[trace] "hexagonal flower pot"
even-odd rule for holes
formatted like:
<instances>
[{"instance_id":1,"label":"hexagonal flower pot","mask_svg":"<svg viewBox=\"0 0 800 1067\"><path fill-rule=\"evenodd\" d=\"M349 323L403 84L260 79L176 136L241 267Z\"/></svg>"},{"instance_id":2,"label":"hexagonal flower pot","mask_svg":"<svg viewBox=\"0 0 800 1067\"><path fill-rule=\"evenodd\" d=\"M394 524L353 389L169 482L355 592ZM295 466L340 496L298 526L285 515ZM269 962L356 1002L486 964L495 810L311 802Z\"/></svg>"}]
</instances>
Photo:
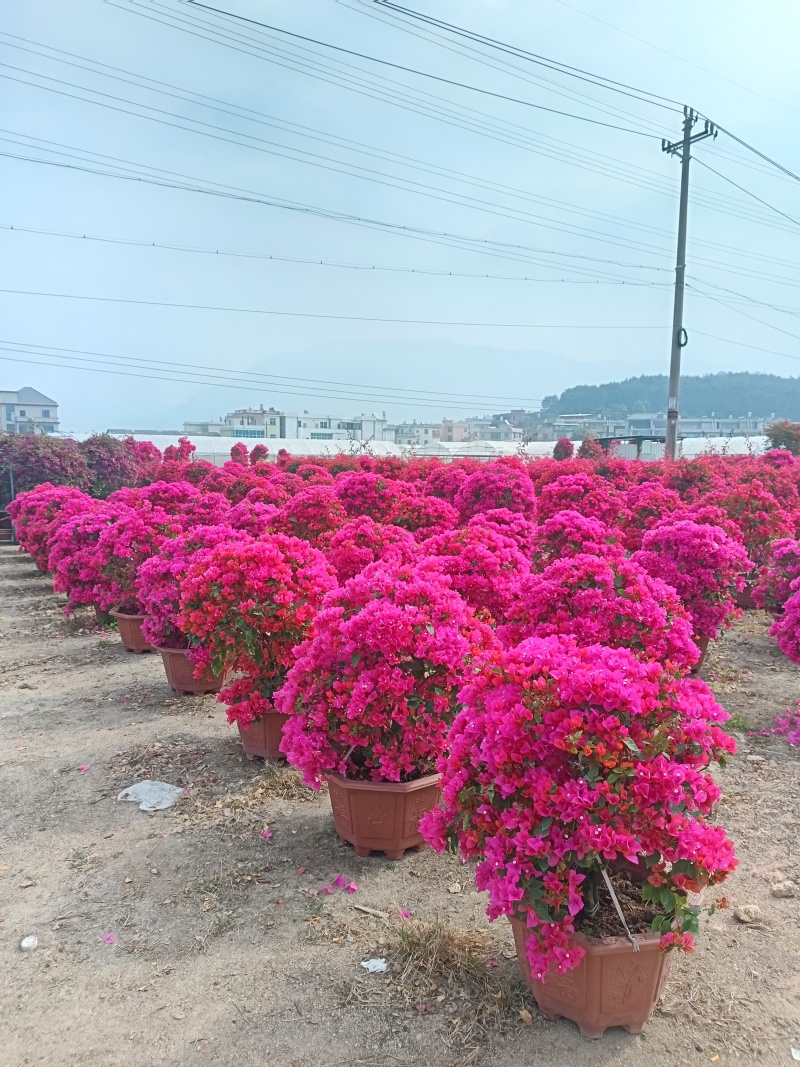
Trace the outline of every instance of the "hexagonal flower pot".
<instances>
[{"instance_id":1,"label":"hexagonal flower pot","mask_svg":"<svg viewBox=\"0 0 800 1067\"><path fill-rule=\"evenodd\" d=\"M268 760L284 760L285 757L278 747L282 739L283 727L288 719L288 715L275 711L266 713L259 719L246 726L237 723L241 740L248 759L261 758Z\"/></svg>"},{"instance_id":2,"label":"hexagonal flower pot","mask_svg":"<svg viewBox=\"0 0 800 1067\"><path fill-rule=\"evenodd\" d=\"M691 668L691 673L695 674L700 671L707 656L711 638L694 635L693 640L700 650L700 656L697 662Z\"/></svg>"},{"instance_id":3,"label":"hexagonal flower pot","mask_svg":"<svg viewBox=\"0 0 800 1067\"><path fill-rule=\"evenodd\" d=\"M419 831L419 819L437 804L440 796L440 776L435 773L408 783L362 781L347 779L337 774L328 774L327 779L335 827L341 842L353 844L357 855L367 857L374 851L383 851L389 859L396 860L409 848L420 849L426 844Z\"/></svg>"},{"instance_id":4,"label":"hexagonal flower pot","mask_svg":"<svg viewBox=\"0 0 800 1067\"><path fill-rule=\"evenodd\" d=\"M223 684L223 676L215 677L209 667L198 680L194 675L194 665L188 657L188 650L159 647L155 649L160 653L163 662L168 683L175 693L181 695L198 695L219 692Z\"/></svg>"},{"instance_id":5,"label":"hexagonal flower pot","mask_svg":"<svg viewBox=\"0 0 800 1067\"><path fill-rule=\"evenodd\" d=\"M145 617L144 615L135 615L124 613L116 609L109 610L109 615L117 620L122 644L127 651L138 654L155 651L144 638L141 629L141 624Z\"/></svg>"},{"instance_id":6,"label":"hexagonal flower pot","mask_svg":"<svg viewBox=\"0 0 800 1067\"><path fill-rule=\"evenodd\" d=\"M587 952L578 966L564 974L550 973L544 982L532 979L525 948L530 932L524 920L510 918L520 967L543 1015L550 1019L561 1017L575 1021L584 1037L600 1038L608 1027L621 1026L630 1033L642 1033L659 999L671 967L671 954L661 951L659 934L636 935L640 951L634 952L631 944L624 937L592 938L576 933L572 940Z\"/></svg>"}]
</instances>

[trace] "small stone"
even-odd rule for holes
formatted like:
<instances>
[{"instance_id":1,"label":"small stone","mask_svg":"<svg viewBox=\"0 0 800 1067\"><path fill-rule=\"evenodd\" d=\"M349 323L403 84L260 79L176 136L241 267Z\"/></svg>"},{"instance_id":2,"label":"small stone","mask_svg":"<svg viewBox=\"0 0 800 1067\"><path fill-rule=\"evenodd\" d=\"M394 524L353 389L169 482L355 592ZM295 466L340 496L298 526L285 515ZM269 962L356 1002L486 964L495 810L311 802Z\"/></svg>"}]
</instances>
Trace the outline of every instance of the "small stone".
<instances>
[{"instance_id":1,"label":"small stone","mask_svg":"<svg viewBox=\"0 0 800 1067\"><path fill-rule=\"evenodd\" d=\"M33 952L38 946L38 938L33 935L24 937L20 943L20 949L25 952Z\"/></svg>"},{"instance_id":2,"label":"small stone","mask_svg":"<svg viewBox=\"0 0 800 1067\"><path fill-rule=\"evenodd\" d=\"M771 893L773 897L780 898L790 898L795 896L797 891L797 887L794 882L787 880L775 883L771 887Z\"/></svg>"},{"instance_id":3,"label":"small stone","mask_svg":"<svg viewBox=\"0 0 800 1067\"><path fill-rule=\"evenodd\" d=\"M734 919L744 924L749 924L758 921L761 917L760 909L757 905L751 904L736 907L733 913Z\"/></svg>"},{"instance_id":4,"label":"small stone","mask_svg":"<svg viewBox=\"0 0 800 1067\"><path fill-rule=\"evenodd\" d=\"M696 1051L701 1052L701 1053L705 1051L705 1049L703 1045L699 1042L694 1045L696 1046L695 1047Z\"/></svg>"},{"instance_id":5,"label":"small stone","mask_svg":"<svg viewBox=\"0 0 800 1067\"><path fill-rule=\"evenodd\" d=\"M448 892L451 894L460 894L462 891L462 886L459 882L455 882L448 886Z\"/></svg>"}]
</instances>

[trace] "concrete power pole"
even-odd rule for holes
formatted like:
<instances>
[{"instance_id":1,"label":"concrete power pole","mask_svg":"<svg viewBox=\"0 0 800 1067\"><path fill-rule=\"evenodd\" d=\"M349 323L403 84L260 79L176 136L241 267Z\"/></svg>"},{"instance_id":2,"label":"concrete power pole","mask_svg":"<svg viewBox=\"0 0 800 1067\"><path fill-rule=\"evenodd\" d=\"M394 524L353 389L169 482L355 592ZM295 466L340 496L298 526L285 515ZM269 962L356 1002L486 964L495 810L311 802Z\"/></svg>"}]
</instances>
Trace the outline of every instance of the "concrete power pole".
<instances>
[{"instance_id":1,"label":"concrete power pole","mask_svg":"<svg viewBox=\"0 0 800 1067\"><path fill-rule=\"evenodd\" d=\"M683 313L686 255L687 222L689 191L689 168L692 144L705 138L717 136L717 128L706 119L703 132L691 135L698 116L692 109L684 106L683 138L674 144L662 139L662 150L681 159L681 181L675 287L667 413L666 442L665 456L670 459L676 459L679 407L681 353L688 341L688 336L683 326Z\"/></svg>"}]
</instances>

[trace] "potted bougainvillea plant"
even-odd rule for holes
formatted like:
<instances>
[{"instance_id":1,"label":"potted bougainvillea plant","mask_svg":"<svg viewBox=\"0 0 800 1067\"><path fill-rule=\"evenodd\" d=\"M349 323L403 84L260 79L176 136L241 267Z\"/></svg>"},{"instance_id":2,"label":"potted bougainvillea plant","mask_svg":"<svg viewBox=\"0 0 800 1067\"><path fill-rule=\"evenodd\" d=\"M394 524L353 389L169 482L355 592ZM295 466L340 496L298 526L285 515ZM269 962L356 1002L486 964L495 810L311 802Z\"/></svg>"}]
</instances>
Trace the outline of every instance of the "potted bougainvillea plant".
<instances>
[{"instance_id":1,"label":"potted bougainvillea plant","mask_svg":"<svg viewBox=\"0 0 800 1067\"><path fill-rule=\"evenodd\" d=\"M288 717L281 748L313 789L328 781L335 826L341 840L353 844L359 856L382 850L391 860L424 843L418 829L420 816L436 804L440 792L436 764L458 709L457 690L463 677L496 644L492 630L454 590L440 560L425 559L416 564L398 565L378 560L328 596L275 702Z\"/></svg>"},{"instance_id":2,"label":"potted bougainvillea plant","mask_svg":"<svg viewBox=\"0 0 800 1067\"><path fill-rule=\"evenodd\" d=\"M632 561L644 568L649 574L673 587L691 617L695 642L701 651L700 665L711 640L717 640L722 627L730 627L741 614L735 598L745 589L746 577L753 566L744 548L720 527L684 519L667 519L657 524L644 535L641 549L633 554Z\"/></svg>"},{"instance_id":3,"label":"potted bougainvillea plant","mask_svg":"<svg viewBox=\"0 0 800 1067\"><path fill-rule=\"evenodd\" d=\"M228 704L228 720L237 724L247 758L281 759L279 745L286 715L276 707L274 698L294 660L293 649L302 642L327 593L336 586L335 577L323 554L301 539L278 533L265 535L259 540L226 541L197 555L189 565L181 587L181 610L176 620L177 626L188 638L198 666L205 662L218 677L228 672L230 679L219 694L219 700Z\"/></svg>"},{"instance_id":4,"label":"potted bougainvillea plant","mask_svg":"<svg viewBox=\"0 0 800 1067\"><path fill-rule=\"evenodd\" d=\"M169 685L178 695L195 695L220 691L223 684L223 675L214 675L203 647L197 644L192 647L189 638L179 627L180 591L190 565L203 553L221 544L233 542L244 543L253 540L248 534L225 524L195 526L185 533L164 542L157 554L144 561L139 568L137 586L138 600L144 613L141 629L144 639L160 653Z\"/></svg>"},{"instance_id":5,"label":"potted bougainvillea plant","mask_svg":"<svg viewBox=\"0 0 800 1067\"><path fill-rule=\"evenodd\" d=\"M599 1037L609 1025L640 1033L651 1014L667 976L671 950L692 951L704 897L736 867L733 845L711 816L721 792L707 768L735 751L735 742L720 727L727 717L702 680L682 676L656 661L637 658L630 649L577 645L573 637L530 638L499 654L460 691L463 708L453 725L440 766L444 803L422 818L421 831L435 850L457 847L465 860L476 860L476 887L489 893L489 920L507 916L512 924L521 967L545 1016L572 1018L586 1036ZM705 903L710 908L725 906L724 898Z\"/></svg>"}]
</instances>

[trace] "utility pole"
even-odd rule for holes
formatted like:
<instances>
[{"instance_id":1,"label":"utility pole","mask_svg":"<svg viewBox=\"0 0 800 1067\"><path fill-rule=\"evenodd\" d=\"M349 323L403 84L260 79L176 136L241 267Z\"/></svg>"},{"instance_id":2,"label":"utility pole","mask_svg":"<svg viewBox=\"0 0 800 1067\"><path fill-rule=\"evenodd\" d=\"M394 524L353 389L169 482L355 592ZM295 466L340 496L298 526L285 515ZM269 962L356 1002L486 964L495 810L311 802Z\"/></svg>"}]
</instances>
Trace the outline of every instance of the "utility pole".
<instances>
[{"instance_id":1,"label":"utility pole","mask_svg":"<svg viewBox=\"0 0 800 1067\"><path fill-rule=\"evenodd\" d=\"M683 312L686 258L687 221L689 192L689 168L692 144L709 137L717 138L717 128L707 120L702 132L693 135L692 131L699 115L690 108L684 106L683 138L679 141L671 143L662 139L662 151L681 159L681 180L676 270L669 381L665 454L668 459L676 459L681 365L681 352L688 342L688 336L683 325Z\"/></svg>"}]
</instances>

